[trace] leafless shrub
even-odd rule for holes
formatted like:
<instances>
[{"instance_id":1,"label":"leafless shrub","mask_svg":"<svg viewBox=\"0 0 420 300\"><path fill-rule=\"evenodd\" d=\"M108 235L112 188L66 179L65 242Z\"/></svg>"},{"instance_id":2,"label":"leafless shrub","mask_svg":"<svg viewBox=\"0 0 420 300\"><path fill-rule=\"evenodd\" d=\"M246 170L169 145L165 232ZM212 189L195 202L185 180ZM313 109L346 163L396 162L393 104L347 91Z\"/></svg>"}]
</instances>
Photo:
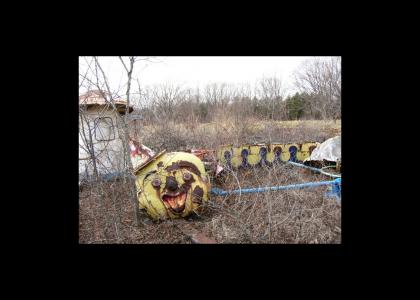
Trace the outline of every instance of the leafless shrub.
<instances>
[{"instance_id":1,"label":"leafless shrub","mask_svg":"<svg viewBox=\"0 0 420 300\"><path fill-rule=\"evenodd\" d=\"M295 85L300 91L306 93L310 96L309 98L310 110L321 115L323 119L341 119L341 57L334 57L327 60L321 58L306 61L296 73L295 76Z\"/></svg>"},{"instance_id":2,"label":"leafless shrub","mask_svg":"<svg viewBox=\"0 0 420 300\"><path fill-rule=\"evenodd\" d=\"M135 127L123 116L117 126L123 149L121 156L127 165L129 158L127 137L134 134L139 141L156 151L165 150L169 152L197 148L214 149L225 144L266 143L283 143L311 141L321 142L330 137L340 133L340 124L324 121L301 121L285 122L287 114L281 80L274 78L263 78L254 90L248 85L209 84L204 90L185 89L180 86L168 84L140 89L140 82L136 79L138 94L130 92L131 72L136 58L121 59L129 79L124 91L127 99L136 102L143 117L140 127ZM223 197L212 195L199 217L194 220L194 226L220 243L341 243L341 206L333 200L324 196L327 186L308 189L234 195ZM136 206L133 178L127 177L105 181L95 170L95 181L82 183L79 195L79 243L192 243L171 221L155 223L139 212ZM321 175L314 174L283 164L271 166L226 171L224 180L213 181L213 186L227 190L243 188L284 185L327 179ZM106 76L97 60L93 59L90 66L93 76L81 73L81 85L91 85L98 89L108 90L108 102L116 109L112 92L107 85ZM94 127L81 130L86 151L93 160L94 170L100 168L97 148L87 140ZM86 111L81 108L80 117L82 121L88 118ZM102 151L112 161L112 151ZM123 172L131 173L128 166Z\"/></svg>"},{"instance_id":3,"label":"leafless shrub","mask_svg":"<svg viewBox=\"0 0 420 300\"><path fill-rule=\"evenodd\" d=\"M341 212L340 205L333 199L324 197L325 188L321 188L270 192L251 194L234 195L223 197L216 197L208 204L207 211L202 216L208 216L209 220L203 227L203 231L222 243L341 243ZM312 181L326 180L318 175L310 174L282 165L271 168L252 168L248 170L232 171L224 185L224 189L235 189L247 187L258 187L282 185Z\"/></svg>"},{"instance_id":4,"label":"leafless shrub","mask_svg":"<svg viewBox=\"0 0 420 300\"><path fill-rule=\"evenodd\" d=\"M193 221L194 226L220 243L341 243L341 206L333 199L324 196L327 186L307 189L236 195L224 197L211 195L211 202L206 204L199 218ZM95 186L83 189L80 195L80 243L191 243L189 239L180 232L172 222L141 224L140 228L133 225L132 204L128 199L128 193L123 181L104 183L103 194L107 195L102 201L98 201L100 193ZM242 188L284 185L311 181L330 180L321 175L312 173L306 170L283 164L270 167L258 167L247 169L241 169L227 172L225 180L221 182L213 181L213 186L228 190ZM175 148L174 140L181 139L186 147L196 145L211 149L233 138L240 130L233 124L214 124L210 126L197 126L193 132L187 130L185 125L176 127L176 136L167 135L168 146ZM267 138L269 131L273 140L285 141L316 138L329 133L323 131L331 127L312 124L313 131L303 132L308 129L302 124L287 129L286 124L277 125L269 121L254 133ZM141 131L142 140L149 136L151 142L156 139L156 128ZM252 127L254 123L237 123ZM247 141L245 136L241 142Z\"/></svg>"}]
</instances>

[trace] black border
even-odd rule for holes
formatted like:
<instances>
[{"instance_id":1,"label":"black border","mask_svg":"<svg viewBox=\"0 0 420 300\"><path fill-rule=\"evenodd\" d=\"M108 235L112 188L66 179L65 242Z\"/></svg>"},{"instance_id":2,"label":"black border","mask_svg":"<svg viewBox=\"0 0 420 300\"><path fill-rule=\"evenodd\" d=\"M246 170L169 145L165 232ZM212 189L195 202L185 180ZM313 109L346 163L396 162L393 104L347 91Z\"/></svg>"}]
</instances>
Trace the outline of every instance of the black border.
<instances>
[{"instance_id":1,"label":"black border","mask_svg":"<svg viewBox=\"0 0 420 300\"><path fill-rule=\"evenodd\" d=\"M353 258L364 251L359 246L368 241L362 238L367 236L362 234L363 228L362 223L367 217L360 203L366 196L364 187L369 177L361 175L357 170L361 162L366 160L359 147L362 140L357 135L363 123L357 102L351 100L359 98L360 90L357 86L359 77L358 72L360 65L357 57L338 47L333 50L298 50L290 48L288 52L296 52L280 54L268 53L272 56L282 56L295 55L342 56L343 103L342 108L343 161L342 244L336 245L192 245L78 245L78 153L77 148L78 108L78 57L89 54L84 52L100 53L102 51L80 51L77 55L73 54L60 61L59 75L60 81L54 94L59 95L60 107L65 113L50 120L61 126L55 133L61 138L53 139L54 147L61 150L54 157L60 163L55 170L60 174L51 184L52 197L46 202L49 207L47 220L43 222L42 230L45 230L41 239L60 253L88 261L99 261L110 255L116 255L124 261L136 257L160 257L169 251L174 255L184 255L200 261L204 259L213 261L226 260L239 263L256 259L276 267L288 262L287 258L299 259L305 257L311 261L322 259L332 260ZM42 110L43 114L56 115L56 105ZM133 54L148 55L153 54L138 51ZM153 55L169 55L156 50ZM122 51L124 55L130 55L129 51ZM110 51L118 55L120 51ZM48 121L47 127L52 127Z\"/></svg>"}]
</instances>

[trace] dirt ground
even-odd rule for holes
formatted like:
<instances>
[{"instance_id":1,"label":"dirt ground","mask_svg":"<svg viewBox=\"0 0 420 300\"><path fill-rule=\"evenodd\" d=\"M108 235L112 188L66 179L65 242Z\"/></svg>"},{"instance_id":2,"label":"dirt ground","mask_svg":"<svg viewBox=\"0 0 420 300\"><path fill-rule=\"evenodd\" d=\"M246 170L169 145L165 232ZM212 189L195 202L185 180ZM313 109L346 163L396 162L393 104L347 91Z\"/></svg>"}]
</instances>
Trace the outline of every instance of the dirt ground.
<instances>
[{"instance_id":1,"label":"dirt ground","mask_svg":"<svg viewBox=\"0 0 420 300\"><path fill-rule=\"evenodd\" d=\"M220 243L266 243L289 244L304 243L327 244L341 242L341 205L333 198L326 197L327 185L315 188L236 195L232 195L224 197L211 195L209 202L205 204L200 215L186 221L204 234ZM156 244L163 243L186 244L191 243L191 239L182 233L172 220L155 223L144 216L142 225L136 227L134 221L134 209L126 184L122 180L83 187L79 195L79 243L135 243ZM169 151L193 148L203 148L212 149L227 142L238 143L258 141L273 142L284 142L323 141L340 133L341 125L333 122L306 121L308 122L270 123L212 124L204 124L188 130L185 126L156 126L144 131L142 138L143 143L155 150L167 149ZM226 190L242 188L282 185L315 181L331 180L330 178L307 170L285 164L279 164L270 168L260 167L227 172L222 180L213 182L213 186Z\"/></svg>"}]
</instances>

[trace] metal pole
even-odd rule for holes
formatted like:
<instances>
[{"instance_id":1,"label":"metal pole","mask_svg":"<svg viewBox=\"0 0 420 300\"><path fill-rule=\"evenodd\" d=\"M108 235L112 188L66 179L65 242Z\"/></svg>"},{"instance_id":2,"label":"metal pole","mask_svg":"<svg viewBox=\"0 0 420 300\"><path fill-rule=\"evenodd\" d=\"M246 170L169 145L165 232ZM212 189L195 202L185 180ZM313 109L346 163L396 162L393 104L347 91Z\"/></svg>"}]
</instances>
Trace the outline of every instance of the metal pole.
<instances>
[{"instance_id":1,"label":"metal pole","mask_svg":"<svg viewBox=\"0 0 420 300\"><path fill-rule=\"evenodd\" d=\"M330 177L337 178L341 178L341 175L331 174L324 171L320 169L304 165L304 164L297 163L295 162L289 161L285 163L287 163L292 165L309 169L316 172Z\"/></svg>"},{"instance_id":2,"label":"metal pole","mask_svg":"<svg viewBox=\"0 0 420 300\"><path fill-rule=\"evenodd\" d=\"M326 181L315 182L311 182L299 184L295 184L284 186L263 187L259 188L254 188L240 189L228 191L225 191L221 189L217 188L212 188L211 191L214 194L221 196L229 195L234 194L256 193L270 191L297 189L309 187L315 187L327 185L334 185L341 184L341 180L340 178L338 182L336 178L336 180Z\"/></svg>"}]
</instances>

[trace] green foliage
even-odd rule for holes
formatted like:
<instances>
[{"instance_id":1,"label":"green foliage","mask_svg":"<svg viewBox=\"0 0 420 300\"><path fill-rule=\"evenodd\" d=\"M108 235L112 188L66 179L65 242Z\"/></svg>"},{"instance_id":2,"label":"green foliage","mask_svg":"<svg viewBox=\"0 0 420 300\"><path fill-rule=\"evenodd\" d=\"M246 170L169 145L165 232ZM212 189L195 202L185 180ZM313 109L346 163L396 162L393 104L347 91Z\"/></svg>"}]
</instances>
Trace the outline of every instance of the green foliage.
<instances>
[{"instance_id":1,"label":"green foliage","mask_svg":"<svg viewBox=\"0 0 420 300\"><path fill-rule=\"evenodd\" d=\"M339 102L328 106L322 105L322 100L317 94L300 93L296 93L292 96L288 96L285 100L280 97L272 98L260 98L257 96L250 97L242 96L234 96L227 102L222 109L223 113L231 116L243 118L252 117L263 120L288 120L311 119L323 119L325 116L339 118L340 116L341 107ZM209 122L217 119L221 112L220 108L215 104L197 96L191 99L186 99L177 103L165 114L165 107L156 106L144 107L142 111L147 121L157 117L163 117L168 120L176 118L180 120L185 119L187 114L192 114L201 122Z\"/></svg>"},{"instance_id":2,"label":"green foliage","mask_svg":"<svg viewBox=\"0 0 420 300\"><path fill-rule=\"evenodd\" d=\"M268 119L271 113L271 111L268 101L262 100L254 100L252 104L252 110L254 114L255 115L265 119Z\"/></svg>"},{"instance_id":3,"label":"green foliage","mask_svg":"<svg viewBox=\"0 0 420 300\"><path fill-rule=\"evenodd\" d=\"M295 95L291 97L289 96L286 100L286 106L288 118L290 120L295 120L299 119L303 116L305 112L305 108L307 107L306 99L305 99L304 95L297 93Z\"/></svg>"},{"instance_id":4,"label":"green foliage","mask_svg":"<svg viewBox=\"0 0 420 300\"><path fill-rule=\"evenodd\" d=\"M201 121L202 119L202 121L206 120L206 119L208 115L208 105L205 103L201 103L203 102L199 103L198 108L198 115Z\"/></svg>"}]
</instances>

